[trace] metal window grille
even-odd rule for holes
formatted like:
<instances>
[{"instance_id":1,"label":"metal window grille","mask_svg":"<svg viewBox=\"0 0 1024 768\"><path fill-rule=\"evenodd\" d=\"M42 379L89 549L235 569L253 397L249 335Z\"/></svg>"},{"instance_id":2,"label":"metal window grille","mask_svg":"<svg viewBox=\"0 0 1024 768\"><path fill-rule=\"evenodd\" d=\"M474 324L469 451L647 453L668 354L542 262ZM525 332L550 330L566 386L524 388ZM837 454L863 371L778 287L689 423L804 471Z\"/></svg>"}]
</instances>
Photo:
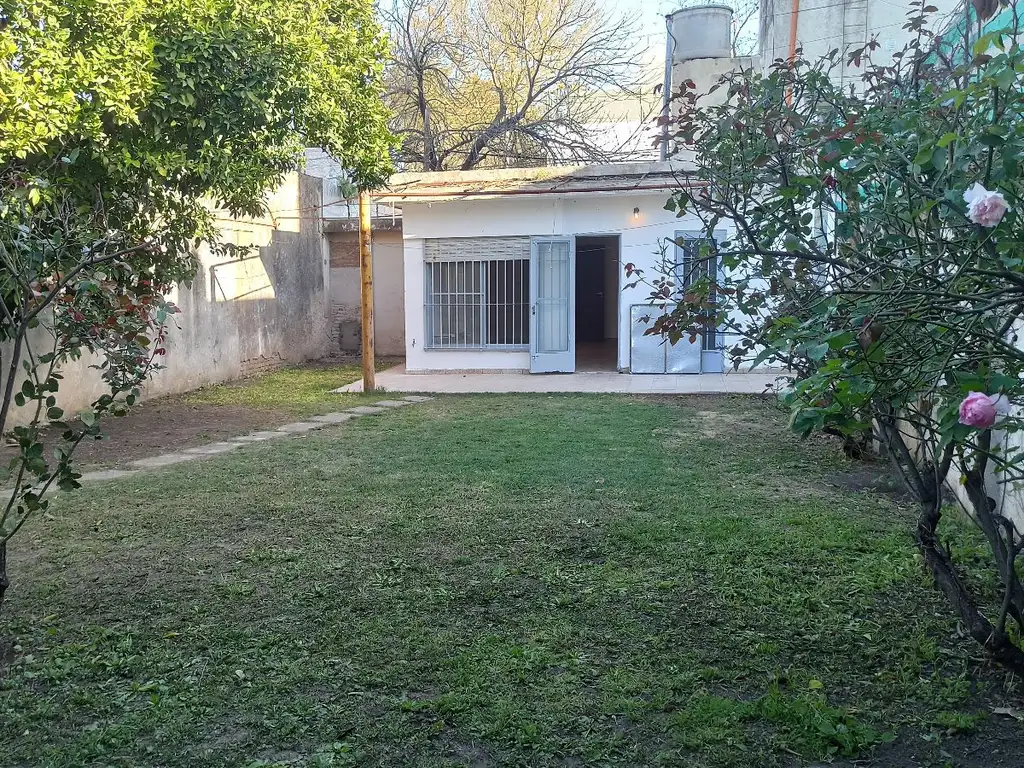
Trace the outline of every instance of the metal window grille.
<instances>
[{"instance_id":1,"label":"metal window grille","mask_svg":"<svg viewBox=\"0 0 1024 768\"><path fill-rule=\"evenodd\" d=\"M438 349L527 348L529 343L529 238L465 238L427 240L425 246L425 314L427 347Z\"/></svg>"},{"instance_id":2,"label":"metal window grille","mask_svg":"<svg viewBox=\"0 0 1024 768\"><path fill-rule=\"evenodd\" d=\"M689 285L710 275L717 279L719 272L719 263L716 239L705 238L700 233L676 232L676 279L684 291ZM724 335L712 324L713 320L709 315L702 331L702 350L713 351L721 349L724 345ZM717 300L713 285L710 296L712 302ZM702 251L702 247L710 243L710 250Z\"/></svg>"}]
</instances>

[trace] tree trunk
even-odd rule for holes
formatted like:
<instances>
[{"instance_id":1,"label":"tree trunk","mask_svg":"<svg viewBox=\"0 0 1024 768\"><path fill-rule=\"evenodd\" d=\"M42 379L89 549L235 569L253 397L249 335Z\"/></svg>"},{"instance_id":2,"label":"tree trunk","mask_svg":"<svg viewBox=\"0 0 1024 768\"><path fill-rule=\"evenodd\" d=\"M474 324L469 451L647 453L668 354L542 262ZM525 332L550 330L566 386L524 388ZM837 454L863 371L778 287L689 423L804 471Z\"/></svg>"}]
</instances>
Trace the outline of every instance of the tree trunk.
<instances>
[{"instance_id":1,"label":"tree trunk","mask_svg":"<svg viewBox=\"0 0 1024 768\"><path fill-rule=\"evenodd\" d=\"M916 535L917 543L938 587L947 597L967 631L989 654L996 661L1024 676L1024 650L1016 646L1005 632L998 632L988 619L979 612L974 600L947 553L941 546L937 531L941 513L941 498L922 503Z\"/></svg>"}]
</instances>

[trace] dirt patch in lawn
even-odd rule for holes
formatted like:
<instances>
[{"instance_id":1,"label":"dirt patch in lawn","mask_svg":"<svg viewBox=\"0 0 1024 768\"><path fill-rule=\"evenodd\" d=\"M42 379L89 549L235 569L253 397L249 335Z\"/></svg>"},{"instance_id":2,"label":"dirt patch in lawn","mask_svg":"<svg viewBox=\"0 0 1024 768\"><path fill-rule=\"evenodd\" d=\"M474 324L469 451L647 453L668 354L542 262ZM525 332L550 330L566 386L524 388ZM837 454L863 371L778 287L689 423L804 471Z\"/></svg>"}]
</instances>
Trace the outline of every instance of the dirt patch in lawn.
<instances>
[{"instance_id":1,"label":"dirt patch in lawn","mask_svg":"<svg viewBox=\"0 0 1024 768\"><path fill-rule=\"evenodd\" d=\"M166 398L145 403L133 409L128 415L118 418L108 417L102 422L103 439L83 441L75 452L75 462L79 469L123 466L132 460L197 446L258 430L279 426L295 419L288 412L223 405L191 405L177 398ZM8 439L0 450L0 462L7 463L17 452ZM60 434L47 429L44 442L50 447L59 440Z\"/></svg>"},{"instance_id":2,"label":"dirt patch in lawn","mask_svg":"<svg viewBox=\"0 0 1024 768\"><path fill-rule=\"evenodd\" d=\"M892 744L879 747L873 756L857 760L833 763L833 768L930 768L934 766L955 766L959 768L1019 768L1022 764L1021 752L1024 747L1024 724L1014 719L992 715L969 733L943 733L935 730L927 741L913 731L904 731Z\"/></svg>"},{"instance_id":3,"label":"dirt patch in lawn","mask_svg":"<svg viewBox=\"0 0 1024 768\"><path fill-rule=\"evenodd\" d=\"M128 415L120 418L106 417L102 423L103 439L84 442L76 450L74 460L78 469L119 468L133 460L198 446L304 419L313 414L342 410L358 403L362 395L333 393L334 389L359 378L361 371L358 361L331 359L280 369L264 375L210 386L187 393L150 400L133 408ZM7 463L16 453L16 445L8 438L0 443L0 462ZM47 455L60 438L58 431L52 430L44 433ZM387 367L392 361L383 360L378 367Z\"/></svg>"},{"instance_id":4,"label":"dirt patch in lawn","mask_svg":"<svg viewBox=\"0 0 1024 768\"><path fill-rule=\"evenodd\" d=\"M832 474L828 478L828 484L845 491L855 493L875 493L890 497L897 501L912 501L913 499L899 480L892 473L888 465L880 461L870 461L855 464L851 470Z\"/></svg>"}]
</instances>

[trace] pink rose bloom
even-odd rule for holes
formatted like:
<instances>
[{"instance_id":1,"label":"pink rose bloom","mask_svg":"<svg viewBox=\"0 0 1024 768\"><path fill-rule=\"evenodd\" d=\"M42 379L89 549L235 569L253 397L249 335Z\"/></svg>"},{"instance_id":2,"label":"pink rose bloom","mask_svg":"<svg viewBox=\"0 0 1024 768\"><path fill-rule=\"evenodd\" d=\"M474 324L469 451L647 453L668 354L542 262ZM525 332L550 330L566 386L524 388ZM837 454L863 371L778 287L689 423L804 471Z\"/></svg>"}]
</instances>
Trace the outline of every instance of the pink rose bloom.
<instances>
[{"instance_id":1,"label":"pink rose bloom","mask_svg":"<svg viewBox=\"0 0 1024 768\"><path fill-rule=\"evenodd\" d=\"M959 412L959 423L969 426L985 429L992 427L999 415L1006 412L1008 405L1005 397L1001 395L992 396L979 392L970 392L964 399L960 405Z\"/></svg>"},{"instance_id":2,"label":"pink rose bloom","mask_svg":"<svg viewBox=\"0 0 1024 768\"><path fill-rule=\"evenodd\" d=\"M963 198L967 205L968 218L974 223L986 227L996 227L1007 211L1011 209L1002 193L986 190L981 184L976 182L964 193Z\"/></svg>"}]
</instances>

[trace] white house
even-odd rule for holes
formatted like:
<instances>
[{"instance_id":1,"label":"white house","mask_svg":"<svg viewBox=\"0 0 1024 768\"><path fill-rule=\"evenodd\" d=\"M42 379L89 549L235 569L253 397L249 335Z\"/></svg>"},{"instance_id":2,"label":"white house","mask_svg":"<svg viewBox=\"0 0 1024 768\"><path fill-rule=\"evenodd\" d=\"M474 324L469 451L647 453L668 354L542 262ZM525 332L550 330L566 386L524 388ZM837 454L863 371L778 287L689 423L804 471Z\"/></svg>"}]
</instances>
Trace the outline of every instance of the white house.
<instances>
[{"instance_id":1,"label":"white house","mask_svg":"<svg viewBox=\"0 0 1024 768\"><path fill-rule=\"evenodd\" d=\"M699 223L664 209L671 190L687 183L687 175L680 165L668 163L637 163L579 167L555 167L395 175L381 200L401 206L403 212L406 366L408 372L469 371L529 371L537 373L603 369L634 373L694 373L723 371L723 335L714 330L670 346L659 336L642 335L651 322L650 289L643 285L631 287L623 269L629 262L651 273L667 257L688 273L685 263L696 251Z\"/></svg>"}]
</instances>

